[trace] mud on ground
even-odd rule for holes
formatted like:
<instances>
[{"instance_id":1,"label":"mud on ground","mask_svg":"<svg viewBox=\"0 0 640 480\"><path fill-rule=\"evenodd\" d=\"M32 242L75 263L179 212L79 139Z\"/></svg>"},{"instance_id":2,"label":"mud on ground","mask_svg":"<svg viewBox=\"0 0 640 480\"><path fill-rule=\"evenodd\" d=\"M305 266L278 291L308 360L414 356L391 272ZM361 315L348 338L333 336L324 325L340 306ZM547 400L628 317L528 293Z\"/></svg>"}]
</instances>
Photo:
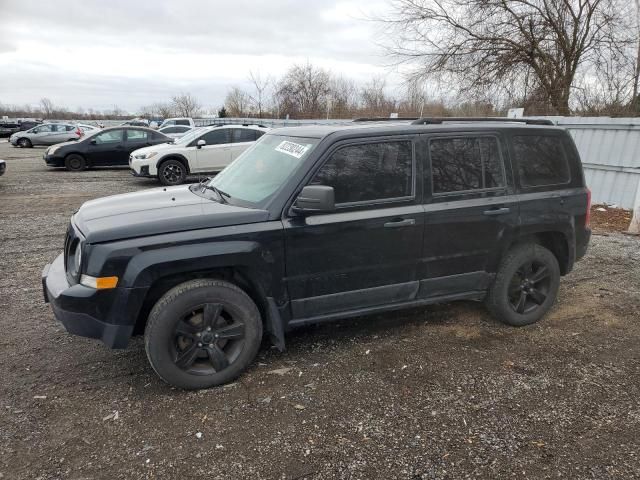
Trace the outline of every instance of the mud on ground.
<instances>
[{"instance_id":1,"label":"mud on ground","mask_svg":"<svg viewBox=\"0 0 640 480\"><path fill-rule=\"evenodd\" d=\"M546 319L534 326L518 329L502 325L490 318L479 303L457 303L375 316L297 331L288 338L288 351L281 354L265 346L249 371L231 386L198 392L179 391L162 384L148 365L141 340L122 351L111 351L94 341L67 335L42 300L40 272L60 252L68 218L86 199L153 187L153 181L132 179L127 170L109 169L74 173L48 170L41 159L42 149L19 150L0 142L0 157L8 160L8 172L0 181L0 479L11 479L264 478L274 479L387 478L417 479L502 478L535 479L545 478L620 479L640 478L640 239L616 233L595 236L588 255L562 283L558 304Z\"/></svg>"}]
</instances>

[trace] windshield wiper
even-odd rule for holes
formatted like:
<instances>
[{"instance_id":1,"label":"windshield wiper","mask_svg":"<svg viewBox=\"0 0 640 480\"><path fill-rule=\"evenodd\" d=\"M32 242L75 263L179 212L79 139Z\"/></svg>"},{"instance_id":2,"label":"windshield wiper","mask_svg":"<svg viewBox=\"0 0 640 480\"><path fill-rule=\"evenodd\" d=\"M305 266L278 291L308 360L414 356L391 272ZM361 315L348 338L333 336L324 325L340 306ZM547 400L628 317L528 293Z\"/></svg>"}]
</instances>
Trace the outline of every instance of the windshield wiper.
<instances>
[{"instance_id":1,"label":"windshield wiper","mask_svg":"<svg viewBox=\"0 0 640 480\"><path fill-rule=\"evenodd\" d=\"M215 192L217 194L221 201L221 203L227 204L229 202L225 199L227 198L231 198L231 195L221 190L214 186L210 185L204 185L204 190L211 190Z\"/></svg>"}]
</instances>

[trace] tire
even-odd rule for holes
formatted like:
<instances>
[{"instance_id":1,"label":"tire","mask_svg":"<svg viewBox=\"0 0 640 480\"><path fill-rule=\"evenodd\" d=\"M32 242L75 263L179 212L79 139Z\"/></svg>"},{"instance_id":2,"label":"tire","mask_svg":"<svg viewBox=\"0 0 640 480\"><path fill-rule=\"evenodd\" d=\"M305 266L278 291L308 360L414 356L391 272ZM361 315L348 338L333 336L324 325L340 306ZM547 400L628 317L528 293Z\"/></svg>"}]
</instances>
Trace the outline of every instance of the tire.
<instances>
[{"instance_id":1,"label":"tire","mask_svg":"<svg viewBox=\"0 0 640 480\"><path fill-rule=\"evenodd\" d=\"M233 284L222 280L200 279L183 283L170 290L158 301L150 312L145 330L145 348L150 364L159 377L170 385L185 389L198 389L207 388L230 382L241 374L254 359L258 352L262 339L263 328L260 313L255 304L245 292Z\"/></svg>"},{"instance_id":2,"label":"tire","mask_svg":"<svg viewBox=\"0 0 640 480\"><path fill-rule=\"evenodd\" d=\"M532 324L538 321L549 311L556 299L560 281L560 270L558 262L554 254L542 246L532 243L514 246L502 260L494 281L487 294L486 304L492 315L504 323L513 326L523 326Z\"/></svg>"},{"instance_id":3,"label":"tire","mask_svg":"<svg viewBox=\"0 0 640 480\"><path fill-rule=\"evenodd\" d=\"M86 167L86 162L83 156L76 154L69 154L65 159L65 166L67 170L72 171L83 171Z\"/></svg>"},{"instance_id":4,"label":"tire","mask_svg":"<svg viewBox=\"0 0 640 480\"><path fill-rule=\"evenodd\" d=\"M158 178L161 184L168 186L172 186L181 184L185 181L187 173L185 165L177 159L169 159L161 163L158 169Z\"/></svg>"},{"instance_id":5,"label":"tire","mask_svg":"<svg viewBox=\"0 0 640 480\"><path fill-rule=\"evenodd\" d=\"M33 146L31 141L27 138L21 138L17 141L17 145L21 148L32 148Z\"/></svg>"}]
</instances>

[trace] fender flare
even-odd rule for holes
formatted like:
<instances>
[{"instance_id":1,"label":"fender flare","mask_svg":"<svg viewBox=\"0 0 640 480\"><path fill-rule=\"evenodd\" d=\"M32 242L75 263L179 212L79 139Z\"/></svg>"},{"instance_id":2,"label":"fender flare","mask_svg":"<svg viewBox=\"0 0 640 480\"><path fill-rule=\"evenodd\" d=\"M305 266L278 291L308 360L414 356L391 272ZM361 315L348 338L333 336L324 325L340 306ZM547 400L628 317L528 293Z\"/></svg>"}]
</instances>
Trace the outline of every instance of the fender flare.
<instances>
[{"instance_id":1,"label":"fender flare","mask_svg":"<svg viewBox=\"0 0 640 480\"><path fill-rule=\"evenodd\" d=\"M156 165L156 170L159 170L161 163L167 160L174 159L178 160L183 163L189 175L191 173L190 169L190 165L188 159L184 155L177 153L170 153L163 156L157 160Z\"/></svg>"}]
</instances>

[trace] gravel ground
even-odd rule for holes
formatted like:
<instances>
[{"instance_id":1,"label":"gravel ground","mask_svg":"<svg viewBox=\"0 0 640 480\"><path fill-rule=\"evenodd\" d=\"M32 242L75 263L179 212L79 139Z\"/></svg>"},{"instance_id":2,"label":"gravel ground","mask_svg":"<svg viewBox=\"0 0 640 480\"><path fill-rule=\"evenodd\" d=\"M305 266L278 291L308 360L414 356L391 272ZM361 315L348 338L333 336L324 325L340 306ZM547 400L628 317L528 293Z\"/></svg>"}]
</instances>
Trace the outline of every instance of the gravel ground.
<instances>
[{"instance_id":1,"label":"gravel ground","mask_svg":"<svg viewBox=\"0 0 640 480\"><path fill-rule=\"evenodd\" d=\"M559 301L553 311L538 325L516 330L493 321L479 304L463 302L387 314L299 330L288 338L288 351L281 354L265 345L252 368L233 385L199 392L185 392L167 387L150 369L140 339L123 351L112 351L91 340L67 335L42 300L40 270L60 252L66 225L72 212L89 198L153 187L153 181L132 179L126 170L110 169L73 173L46 169L41 158L42 149L16 150L1 142L0 157L8 161L8 173L0 179L1 216L0 295L0 479L35 479L238 478L310 479L351 478L453 479L466 478L578 478L583 479L640 478L640 369L638 312L640 304L640 239L616 233L595 235L588 255L562 283Z\"/></svg>"}]
</instances>

